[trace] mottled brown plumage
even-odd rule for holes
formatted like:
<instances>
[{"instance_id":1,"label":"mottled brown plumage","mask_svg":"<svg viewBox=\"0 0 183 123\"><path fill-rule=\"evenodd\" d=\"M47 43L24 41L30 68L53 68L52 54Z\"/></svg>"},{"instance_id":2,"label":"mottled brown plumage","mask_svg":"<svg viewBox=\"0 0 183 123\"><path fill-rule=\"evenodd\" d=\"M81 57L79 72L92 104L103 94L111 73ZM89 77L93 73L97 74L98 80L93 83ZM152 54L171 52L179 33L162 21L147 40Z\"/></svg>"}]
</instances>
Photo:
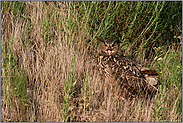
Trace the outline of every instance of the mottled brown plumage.
<instances>
[{"instance_id":1,"label":"mottled brown plumage","mask_svg":"<svg viewBox=\"0 0 183 123\"><path fill-rule=\"evenodd\" d=\"M149 93L153 93L157 91L157 90L153 85L158 81L152 80L154 79L148 78L152 75L158 75L156 71L147 69L149 68L142 67L131 60L123 56L121 50L118 39L112 40L114 39L107 39L105 40L101 38L97 38L100 42L97 49L97 56L98 68L103 79L112 87L113 91L114 92L119 96L125 97L128 96L139 95L137 94L143 95Z\"/></svg>"}]
</instances>

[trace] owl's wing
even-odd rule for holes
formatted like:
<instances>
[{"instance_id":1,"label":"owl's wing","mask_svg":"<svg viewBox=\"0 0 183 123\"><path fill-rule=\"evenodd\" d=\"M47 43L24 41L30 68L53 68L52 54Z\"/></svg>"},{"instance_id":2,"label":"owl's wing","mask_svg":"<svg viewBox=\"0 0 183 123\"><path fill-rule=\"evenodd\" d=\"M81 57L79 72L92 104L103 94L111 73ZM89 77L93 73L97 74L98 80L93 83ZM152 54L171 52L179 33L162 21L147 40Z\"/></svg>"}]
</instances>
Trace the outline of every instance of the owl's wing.
<instances>
[{"instance_id":1,"label":"owl's wing","mask_svg":"<svg viewBox=\"0 0 183 123\"><path fill-rule=\"evenodd\" d=\"M151 92L156 92L157 90L157 88L152 85L152 84L148 82L141 72L134 63L134 62L129 59L128 59L124 57L115 57L114 60L115 63L116 61L116 68L119 68L115 73L118 79L121 84L122 85L130 91L133 92L140 92L144 91Z\"/></svg>"},{"instance_id":2,"label":"owl's wing","mask_svg":"<svg viewBox=\"0 0 183 123\"><path fill-rule=\"evenodd\" d=\"M159 76L158 72L156 70L152 70L148 68L144 67L143 67L139 64L138 64L135 62L131 60L126 57L122 56L124 60L125 59L129 61L129 62L133 62L138 69L140 70L141 74L143 74L143 75L148 83L152 84L153 86L158 84L158 80L157 76Z\"/></svg>"}]
</instances>

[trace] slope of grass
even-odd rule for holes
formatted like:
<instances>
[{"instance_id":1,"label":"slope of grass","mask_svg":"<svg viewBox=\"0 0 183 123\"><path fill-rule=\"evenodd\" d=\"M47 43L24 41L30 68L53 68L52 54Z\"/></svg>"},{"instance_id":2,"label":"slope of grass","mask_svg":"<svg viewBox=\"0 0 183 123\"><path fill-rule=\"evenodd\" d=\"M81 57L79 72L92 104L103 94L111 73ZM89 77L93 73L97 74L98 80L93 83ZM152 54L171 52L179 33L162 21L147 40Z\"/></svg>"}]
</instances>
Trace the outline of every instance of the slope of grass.
<instances>
[{"instance_id":1,"label":"slope of grass","mask_svg":"<svg viewBox=\"0 0 183 123\"><path fill-rule=\"evenodd\" d=\"M161 122L165 121L172 122L182 122L182 81L181 77L182 55L182 43L177 37L181 35L182 31L182 24L181 20L182 16L181 9L182 2L172 2L158 1L154 2L130 1L107 2L99 1L85 2L81 1L77 2L61 2L25 1L21 2L13 1L1 1L1 16L1 89L1 118L3 122L17 121L32 122L62 122L64 121L85 122ZM130 58L143 65L158 70L160 84L158 85L159 93L154 96L152 100L140 98L121 100L116 100L110 90L101 79L96 69L95 59L98 42L95 39L99 36L105 38L120 38L123 53Z\"/></svg>"}]
</instances>

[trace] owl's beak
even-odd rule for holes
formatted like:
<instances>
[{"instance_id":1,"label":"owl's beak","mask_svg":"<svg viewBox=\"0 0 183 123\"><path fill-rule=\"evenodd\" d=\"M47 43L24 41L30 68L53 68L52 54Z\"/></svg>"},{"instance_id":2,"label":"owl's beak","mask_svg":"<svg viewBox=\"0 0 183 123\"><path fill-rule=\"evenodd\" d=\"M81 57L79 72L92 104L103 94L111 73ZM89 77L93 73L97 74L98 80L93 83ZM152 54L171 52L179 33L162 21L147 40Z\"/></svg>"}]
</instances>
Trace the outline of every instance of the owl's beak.
<instances>
[{"instance_id":1,"label":"owl's beak","mask_svg":"<svg viewBox=\"0 0 183 123\"><path fill-rule=\"evenodd\" d=\"M107 51L109 54L109 56L112 52L112 50L110 46L109 47Z\"/></svg>"},{"instance_id":2,"label":"owl's beak","mask_svg":"<svg viewBox=\"0 0 183 123\"><path fill-rule=\"evenodd\" d=\"M107 50L107 51L109 54L109 55L113 52L111 50Z\"/></svg>"}]
</instances>

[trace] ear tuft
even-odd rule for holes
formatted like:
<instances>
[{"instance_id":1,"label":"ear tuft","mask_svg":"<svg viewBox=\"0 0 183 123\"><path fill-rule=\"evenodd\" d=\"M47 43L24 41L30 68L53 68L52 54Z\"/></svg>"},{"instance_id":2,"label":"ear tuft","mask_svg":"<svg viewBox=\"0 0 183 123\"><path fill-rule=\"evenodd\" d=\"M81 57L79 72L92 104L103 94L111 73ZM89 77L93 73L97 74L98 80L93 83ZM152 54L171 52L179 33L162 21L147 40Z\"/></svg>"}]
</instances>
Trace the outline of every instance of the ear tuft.
<instances>
[{"instance_id":1,"label":"ear tuft","mask_svg":"<svg viewBox=\"0 0 183 123\"><path fill-rule=\"evenodd\" d=\"M114 39L113 43L114 42L116 42L120 43L119 39L118 38Z\"/></svg>"}]
</instances>

